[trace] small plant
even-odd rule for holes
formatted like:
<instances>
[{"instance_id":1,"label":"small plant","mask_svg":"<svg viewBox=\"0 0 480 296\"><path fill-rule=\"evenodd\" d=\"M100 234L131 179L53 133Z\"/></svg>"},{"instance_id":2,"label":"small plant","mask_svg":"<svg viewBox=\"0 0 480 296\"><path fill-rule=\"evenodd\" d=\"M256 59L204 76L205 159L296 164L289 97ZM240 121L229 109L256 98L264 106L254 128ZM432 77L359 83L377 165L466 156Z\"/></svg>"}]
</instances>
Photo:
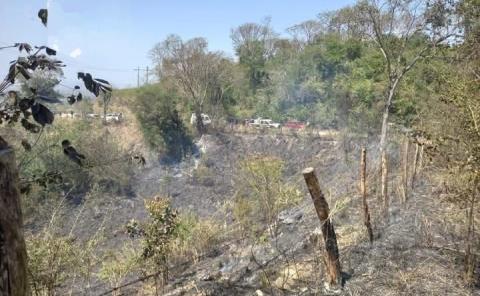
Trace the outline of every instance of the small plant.
<instances>
[{"instance_id":1,"label":"small plant","mask_svg":"<svg viewBox=\"0 0 480 296\"><path fill-rule=\"evenodd\" d=\"M251 218L253 214L253 210L255 206L253 202L249 199L244 197L237 197L234 202L232 206L232 211L235 221L239 223L241 229L242 235L246 236L250 233L255 231L255 224Z\"/></svg>"},{"instance_id":2,"label":"small plant","mask_svg":"<svg viewBox=\"0 0 480 296\"><path fill-rule=\"evenodd\" d=\"M302 200L302 193L294 186L285 183L283 179L284 162L280 159L269 156L258 156L245 159L240 164L240 169L238 187L238 191L242 197L234 207L234 215L244 227L251 227L248 222L248 218L254 221L262 222L267 224L271 235L274 236L276 232L278 215L282 210L297 204Z\"/></svg>"},{"instance_id":3,"label":"small plant","mask_svg":"<svg viewBox=\"0 0 480 296\"><path fill-rule=\"evenodd\" d=\"M172 242L175 237L178 224L178 216L177 211L172 208L170 204L170 199L157 196L150 200L145 200L145 206L149 215L149 221L140 226L137 222L131 220L127 227L127 232L131 237L140 236L142 237L141 246L142 246L141 257L147 268L153 268L157 276L154 277L155 281L155 287L157 287L157 282L161 274L162 284L166 283L168 279L168 259L171 253Z\"/></svg>"},{"instance_id":4,"label":"small plant","mask_svg":"<svg viewBox=\"0 0 480 296\"><path fill-rule=\"evenodd\" d=\"M59 236L47 231L38 235L30 237L27 241L28 249L28 256L29 262L28 269L30 277L30 285L35 295L55 295L59 291L59 287L70 279L73 275L73 270L78 262L77 251L74 238L69 236Z\"/></svg>"},{"instance_id":5,"label":"small plant","mask_svg":"<svg viewBox=\"0 0 480 296\"><path fill-rule=\"evenodd\" d=\"M125 245L119 252L112 252L108 253L105 259L102 264L99 274L100 279L107 281L112 289L119 286L129 273L131 273L137 266L138 261L138 257L133 247L129 245ZM120 291L114 291L113 293L117 292L120 293Z\"/></svg>"},{"instance_id":6,"label":"small plant","mask_svg":"<svg viewBox=\"0 0 480 296\"><path fill-rule=\"evenodd\" d=\"M221 230L221 225L216 221L212 219L201 219L193 213L188 213L179 216L176 233L176 237L173 243L173 255L185 257L195 260L197 259L199 255L210 249L219 242Z\"/></svg>"}]
</instances>

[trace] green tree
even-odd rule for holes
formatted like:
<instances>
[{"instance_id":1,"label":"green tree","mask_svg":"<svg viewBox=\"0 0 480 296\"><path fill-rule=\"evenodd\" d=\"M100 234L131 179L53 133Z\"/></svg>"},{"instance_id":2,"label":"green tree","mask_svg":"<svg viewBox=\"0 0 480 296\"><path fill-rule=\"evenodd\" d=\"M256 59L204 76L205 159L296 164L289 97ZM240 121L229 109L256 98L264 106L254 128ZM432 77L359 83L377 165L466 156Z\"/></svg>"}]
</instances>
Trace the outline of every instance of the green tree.
<instances>
[{"instance_id":1,"label":"green tree","mask_svg":"<svg viewBox=\"0 0 480 296\"><path fill-rule=\"evenodd\" d=\"M265 67L267 60L273 56L276 34L270 26L270 20L266 19L263 24L251 23L246 23L232 30L230 36L233 42L234 48L239 60L239 64L245 67L248 79L250 84L250 88L255 92L259 88L266 84L268 77Z\"/></svg>"},{"instance_id":2,"label":"green tree","mask_svg":"<svg viewBox=\"0 0 480 296\"><path fill-rule=\"evenodd\" d=\"M166 87L158 86L150 86L143 89L138 96L134 107L135 113L141 125L145 138L150 146L155 149L164 150L168 156L178 160L185 156L192 151L193 143L191 138L177 110L178 97L175 92L166 90Z\"/></svg>"},{"instance_id":3,"label":"green tree","mask_svg":"<svg viewBox=\"0 0 480 296\"><path fill-rule=\"evenodd\" d=\"M368 0L359 2L355 8L358 24L365 29L364 34L370 38L377 46L384 58L385 67L388 84L385 92L383 113L379 147L381 154L385 152L389 117L393 101L397 93L397 89L405 75L420 61L428 56L437 55L437 48L455 33L456 27L446 21L450 18L451 4L447 1L435 1L433 6L426 6L424 1L384 1Z\"/></svg>"}]
</instances>

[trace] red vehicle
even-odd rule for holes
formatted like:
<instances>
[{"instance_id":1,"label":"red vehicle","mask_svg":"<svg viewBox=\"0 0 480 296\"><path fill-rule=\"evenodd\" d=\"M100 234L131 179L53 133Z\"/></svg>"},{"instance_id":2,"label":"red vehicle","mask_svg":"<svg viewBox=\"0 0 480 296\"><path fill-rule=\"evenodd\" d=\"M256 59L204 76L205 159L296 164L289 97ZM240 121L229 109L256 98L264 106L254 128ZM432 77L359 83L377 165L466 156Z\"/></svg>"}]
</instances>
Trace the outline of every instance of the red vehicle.
<instances>
[{"instance_id":1,"label":"red vehicle","mask_svg":"<svg viewBox=\"0 0 480 296\"><path fill-rule=\"evenodd\" d=\"M308 125L304 123L299 121L294 120L290 120L285 123L284 126L291 129L303 129Z\"/></svg>"}]
</instances>

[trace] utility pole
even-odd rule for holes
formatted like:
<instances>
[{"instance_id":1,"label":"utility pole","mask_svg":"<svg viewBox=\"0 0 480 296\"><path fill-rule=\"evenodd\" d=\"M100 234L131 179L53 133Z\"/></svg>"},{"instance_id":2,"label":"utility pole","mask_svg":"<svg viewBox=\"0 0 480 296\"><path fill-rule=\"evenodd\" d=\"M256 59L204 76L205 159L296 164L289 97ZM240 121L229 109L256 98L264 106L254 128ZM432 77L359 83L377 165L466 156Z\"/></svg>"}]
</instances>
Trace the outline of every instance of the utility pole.
<instances>
[{"instance_id":1,"label":"utility pole","mask_svg":"<svg viewBox=\"0 0 480 296\"><path fill-rule=\"evenodd\" d=\"M149 68L147 65L146 70L146 83L148 86L149 74Z\"/></svg>"},{"instance_id":2,"label":"utility pole","mask_svg":"<svg viewBox=\"0 0 480 296\"><path fill-rule=\"evenodd\" d=\"M138 65L137 69L134 69L134 71L137 71L137 88L139 88L140 84L140 71L141 69Z\"/></svg>"},{"instance_id":3,"label":"utility pole","mask_svg":"<svg viewBox=\"0 0 480 296\"><path fill-rule=\"evenodd\" d=\"M148 66L147 65L146 69L138 67L135 69L132 70L137 71L137 88L141 87L140 86L140 71L145 71L146 75L146 83L144 84L148 84L149 80L149 75L150 71Z\"/></svg>"}]
</instances>

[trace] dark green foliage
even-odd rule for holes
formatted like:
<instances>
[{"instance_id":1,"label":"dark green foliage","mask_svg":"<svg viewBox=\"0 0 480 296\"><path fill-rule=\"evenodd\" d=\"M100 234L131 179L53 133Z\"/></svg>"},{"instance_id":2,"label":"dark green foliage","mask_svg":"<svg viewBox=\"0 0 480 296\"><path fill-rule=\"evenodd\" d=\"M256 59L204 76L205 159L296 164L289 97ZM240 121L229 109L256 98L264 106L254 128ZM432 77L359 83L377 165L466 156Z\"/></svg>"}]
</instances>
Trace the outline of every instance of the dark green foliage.
<instances>
[{"instance_id":1,"label":"dark green foliage","mask_svg":"<svg viewBox=\"0 0 480 296\"><path fill-rule=\"evenodd\" d=\"M178 160L185 156L192 151L193 145L192 140L176 108L177 97L175 93L171 92L169 93L159 87L152 86L142 90L136 101L135 112L138 119L139 120L147 142L153 148L165 152L168 156Z\"/></svg>"}]
</instances>

